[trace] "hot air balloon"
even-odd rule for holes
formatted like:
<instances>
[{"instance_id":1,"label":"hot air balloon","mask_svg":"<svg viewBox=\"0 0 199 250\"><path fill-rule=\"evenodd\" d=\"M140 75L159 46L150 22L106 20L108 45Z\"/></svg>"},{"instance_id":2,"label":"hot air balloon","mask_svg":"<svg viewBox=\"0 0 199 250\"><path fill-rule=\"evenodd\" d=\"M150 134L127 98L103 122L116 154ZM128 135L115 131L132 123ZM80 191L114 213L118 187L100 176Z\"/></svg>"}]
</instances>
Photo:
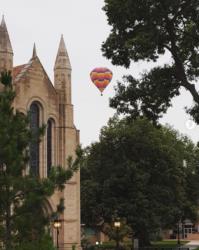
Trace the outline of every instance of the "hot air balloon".
<instances>
[{"instance_id":1,"label":"hot air balloon","mask_svg":"<svg viewBox=\"0 0 199 250\"><path fill-rule=\"evenodd\" d=\"M102 96L102 93L106 87L107 87L110 82L112 78L112 73L108 68L104 67L99 67L94 69L93 69L90 74L91 79L92 81L99 90L101 93Z\"/></svg>"}]
</instances>

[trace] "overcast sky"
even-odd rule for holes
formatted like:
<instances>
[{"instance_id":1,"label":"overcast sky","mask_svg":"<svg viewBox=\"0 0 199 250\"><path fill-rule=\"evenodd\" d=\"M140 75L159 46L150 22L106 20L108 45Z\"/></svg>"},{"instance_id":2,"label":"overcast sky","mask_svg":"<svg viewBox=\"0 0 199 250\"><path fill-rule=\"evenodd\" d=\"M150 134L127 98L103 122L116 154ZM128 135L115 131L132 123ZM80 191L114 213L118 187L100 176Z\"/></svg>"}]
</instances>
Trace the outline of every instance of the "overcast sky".
<instances>
[{"instance_id":1,"label":"overcast sky","mask_svg":"<svg viewBox=\"0 0 199 250\"><path fill-rule=\"evenodd\" d=\"M141 62L132 65L129 70L111 65L111 62L104 58L100 50L102 43L109 34L110 28L107 24L106 17L102 9L104 1L102 0L18 0L0 0L0 15L4 14L14 52L14 65L24 64L29 60L32 54L33 43L36 42L37 53L44 67L53 82L53 68L60 38L61 34L63 34L72 66L72 77L74 113L75 125L80 131L80 137L81 143L85 146L97 140L102 126L106 125L109 118L113 115L115 111L109 107L109 98L114 95L114 90L117 80L121 80L122 75L129 73L136 77L144 70L148 70L153 65ZM190 136L195 142L199 140L199 128L190 122L188 117L184 111L184 105L192 105L192 98L184 90L181 97L174 100L174 108L169 109L168 113L161 122L168 123L181 132ZM100 66L105 66L111 69L114 75L111 83L104 92L102 97L96 87L91 83L89 74L92 69ZM166 56L160 60L161 64L169 61L169 56Z\"/></svg>"}]
</instances>

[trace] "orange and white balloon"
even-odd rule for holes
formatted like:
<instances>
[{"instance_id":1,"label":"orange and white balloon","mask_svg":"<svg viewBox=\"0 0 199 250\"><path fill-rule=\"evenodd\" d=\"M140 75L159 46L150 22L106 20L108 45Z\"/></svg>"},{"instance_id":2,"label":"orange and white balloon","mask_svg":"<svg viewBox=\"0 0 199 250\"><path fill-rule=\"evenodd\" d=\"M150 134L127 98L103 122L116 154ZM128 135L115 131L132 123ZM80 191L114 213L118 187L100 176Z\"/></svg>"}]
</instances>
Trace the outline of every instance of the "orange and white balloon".
<instances>
[{"instance_id":1,"label":"orange and white balloon","mask_svg":"<svg viewBox=\"0 0 199 250\"><path fill-rule=\"evenodd\" d=\"M91 79L92 81L99 90L101 93L102 96L102 93L106 87L107 87L111 80L113 75L111 71L108 68L104 67L99 67L94 69L93 69L90 74Z\"/></svg>"}]
</instances>

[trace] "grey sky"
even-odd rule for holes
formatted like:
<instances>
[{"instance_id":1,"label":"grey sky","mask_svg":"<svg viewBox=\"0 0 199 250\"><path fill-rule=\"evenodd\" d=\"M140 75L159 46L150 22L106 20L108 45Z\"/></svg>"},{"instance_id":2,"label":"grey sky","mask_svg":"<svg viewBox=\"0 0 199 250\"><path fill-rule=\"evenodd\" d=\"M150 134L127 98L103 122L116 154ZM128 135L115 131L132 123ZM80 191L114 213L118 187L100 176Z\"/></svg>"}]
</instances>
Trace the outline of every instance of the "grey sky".
<instances>
[{"instance_id":1,"label":"grey sky","mask_svg":"<svg viewBox=\"0 0 199 250\"><path fill-rule=\"evenodd\" d=\"M105 59L100 51L101 43L105 40L109 33L110 27L108 27L105 14L101 9L103 5L104 0L16 0L0 0L0 14L4 14L11 40L14 52L14 64L17 65L25 63L29 60L32 54L33 43L36 41L37 53L44 67L53 82L53 68L56 55L61 34L63 34L72 66L73 72L72 76L73 92L74 115L76 127L81 131L80 135L81 143L85 146L98 139L100 128L105 125L108 119L115 111L109 108L109 98L113 96L114 92L113 88L117 80L120 80L123 74L129 73L138 76L142 71L150 68L152 64L142 63L133 64L128 71L121 67L112 66L110 62ZM186 125L188 118L183 109L184 103L191 105L192 101L191 97L183 90L183 95L175 100L175 108L171 108L162 121L172 125L181 132L187 134L195 141L199 141L199 128L191 124ZM113 72L114 76L111 83L104 92L104 96L101 97L99 92L90 80L89 74L93 67L104 66L110 68ZM169 56L164 56L159 63L163 63L169 61Z\"/></svg>"}]
</instances>

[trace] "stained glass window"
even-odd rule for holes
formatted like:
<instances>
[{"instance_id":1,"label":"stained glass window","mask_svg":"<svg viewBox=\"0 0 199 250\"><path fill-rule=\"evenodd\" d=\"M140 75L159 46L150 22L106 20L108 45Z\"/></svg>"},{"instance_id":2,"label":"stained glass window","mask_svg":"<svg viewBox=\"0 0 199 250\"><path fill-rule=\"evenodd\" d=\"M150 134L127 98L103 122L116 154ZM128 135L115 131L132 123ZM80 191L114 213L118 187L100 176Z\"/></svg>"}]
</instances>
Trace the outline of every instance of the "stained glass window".
<instances>
[{"instance_id":1,"label":"stained glass window","mask_svg":"<svg viewBox=\"0 0 199 250\"><path fill-rule=\"evenodd\" d=\"M39 140L38 136L39 124L39 107L37 103L33 102L30 107L30 127L32 131L34 139L30 144L30 172L34 175L38 176L39 174Z\"/></svg>"}]
</instances>

